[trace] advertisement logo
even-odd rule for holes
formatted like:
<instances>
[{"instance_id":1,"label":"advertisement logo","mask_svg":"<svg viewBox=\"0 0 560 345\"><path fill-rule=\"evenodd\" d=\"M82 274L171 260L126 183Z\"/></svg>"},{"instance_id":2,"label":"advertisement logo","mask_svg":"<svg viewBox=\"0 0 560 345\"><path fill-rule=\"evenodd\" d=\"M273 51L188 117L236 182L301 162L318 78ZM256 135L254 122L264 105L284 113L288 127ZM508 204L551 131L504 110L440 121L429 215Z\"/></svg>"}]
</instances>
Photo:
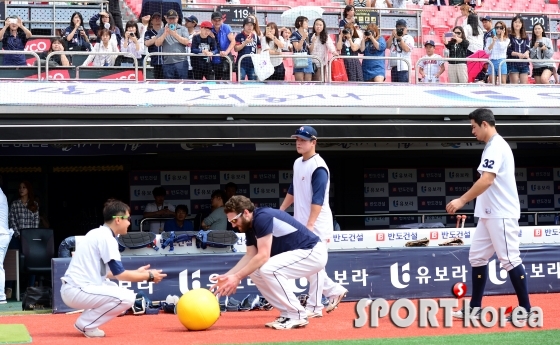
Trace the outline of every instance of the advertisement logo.
<instances>
[{"instance_id":1,"label":"advertisement logo","mask_svg":"<svg viewBox=\"0 0 560 345\"><path fill-rule=\"evenodd\" d=\"M399 266L398 262L392 265L391 264L390 270L391 282L394 287L401 289L408 287L410 280L410 274L407 272L410 272L410 264L408 263L402 266L402 274L400 274ZM402 284L400 279L402 279L402 282L406 284Z\"/></svg>"}]
</instances>

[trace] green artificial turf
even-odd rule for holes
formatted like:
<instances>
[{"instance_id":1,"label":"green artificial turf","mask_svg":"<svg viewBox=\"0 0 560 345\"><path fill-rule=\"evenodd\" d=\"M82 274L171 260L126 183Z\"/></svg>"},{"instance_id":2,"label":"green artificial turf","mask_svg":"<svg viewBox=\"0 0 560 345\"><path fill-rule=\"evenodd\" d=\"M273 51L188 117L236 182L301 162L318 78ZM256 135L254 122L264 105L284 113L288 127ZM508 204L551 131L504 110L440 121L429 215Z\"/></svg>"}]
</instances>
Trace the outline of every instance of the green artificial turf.
<instances>
[{"instance_id":1,"label":"green artificial turf","mask_svg":"<svg viewBox=\"0 0 560 345\"><path fill-rule=\"evenodd\" d=\"M6 324L4 325L0 324L0 344L18 344L31 343L32 339L25 325L21 324Z\"/></svg>"}]
</instances>

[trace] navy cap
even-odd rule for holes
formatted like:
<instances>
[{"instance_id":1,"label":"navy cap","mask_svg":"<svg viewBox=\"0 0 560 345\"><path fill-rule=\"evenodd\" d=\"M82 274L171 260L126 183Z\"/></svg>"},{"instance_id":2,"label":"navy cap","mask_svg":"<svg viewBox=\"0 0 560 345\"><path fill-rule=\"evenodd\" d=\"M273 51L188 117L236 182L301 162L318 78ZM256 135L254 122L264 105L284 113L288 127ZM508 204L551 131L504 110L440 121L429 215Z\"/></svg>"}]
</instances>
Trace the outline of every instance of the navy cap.
<instances>
[{"instance_id":1,"label":"navy cap","mask_svg":"<svg viewBox=\"0 0 560 345\"><path fill-rule=\"evenodd\" d=\"M431 46L435 47L435 44L433 40L427 40L424 44L424 46L429 45L433 45Z\"/></svg>"},{"instance_id":2,"label":"navy cap","mask_svg":"<svg viewBox=\"0 0 560 345\"><path fill-rule=\"evenodd\" d=\"M159 15L160 19L162 17L161 13L157 12L154 12L151 17L153 17L151 18L158 17Z\"/></svg>"},{"instance_id":3,"label":"navy cap","mask_svg":"<svg viewBox=\"0 0 560 345\"><path fill-rule=\"evenodd\" d=\"M243 25L250 24L255 24L255 20L251 17L246 17L243 22Z\"/></svg>"},{"instance_id":4,"label":"navy cap","mask_svg":"<svg viewBox=\"0 0 560 345\"><path fill-rule=\"evenodd\" d=\"M294 135L291 136L292 139L300 138L306 140L317 140L317 132L313 127L309 126L302 126L296 130Z\"/></svg>"},{"instance_id":5,"label":"navy cap","mask_svg":"<svg viewBox=\"0 0 560 345\"><path fill-rule=\"evenodd\" d=\"M198 20L196 16L192 15L188 16L190 17L185 18L186 21L196 23L194 24L198 24Z\"/></svg>"},{"instance_id":6,"label":"navy cap","mask_svg":"<svg viewBox=\"0 0 560 345\"><path fill-rule=\"evenodd\" d=\"M407 22L403 19L398 19L396 22L396 26L402 26L407 27Z\"/></svg>"},{"instance_id":7,"label":"navy cap","mask_svg":"<svg viewBox=\"0 0 560 345\"><path fill-rule=\"evenodd\" d=\"M482 16L480 20L482 21L486 21L484 20L488 21L492 21L492 18L489 16L484 16L483 18Z\"/></svg>"}]
</instances>

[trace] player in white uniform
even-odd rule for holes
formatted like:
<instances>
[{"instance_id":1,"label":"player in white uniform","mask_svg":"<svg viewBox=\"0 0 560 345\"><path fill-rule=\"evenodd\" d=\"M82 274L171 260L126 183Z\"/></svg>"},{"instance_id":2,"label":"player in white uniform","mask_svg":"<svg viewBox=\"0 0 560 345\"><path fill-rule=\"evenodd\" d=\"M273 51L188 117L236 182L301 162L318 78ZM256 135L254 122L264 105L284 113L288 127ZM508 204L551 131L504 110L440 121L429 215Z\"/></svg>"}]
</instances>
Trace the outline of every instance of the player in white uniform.
<instances>
[{"instance_id":1,"label":"player in white uniform","mask_svg":"<svg viewBox=\"0 0 560 345\"><path fill-rule=\"evenodd\" d=\"M420 82L429 83L439 83L439 78L445 71L445 64L443 60L422 60L418 65L420 77ZM435 44L433 40L429 40L424 43L426 54L421 58L437 58L441 59L440 55L434 53L435 49Z\"/></svg>"},{"instance_id":2,"label":"player in white uniform","mask_svg":"<svg viewBox=\"0 0 560 345\"><path fill-rule=\"evenodd\" d=\"M158 270L149 270L149 265L141 267L136 270L125 270L122 265L120 254L115 236L126 234L130 223L130 207L119 200L108 200L103 208L104 225L89 231L76 249L66 273L62 278L61 296L64 303L72 308L85 310L75 323L74 327L88 338L95 338L104 337L105 333L97 327L108 322L130 308L134 304L136 295L134 291L119 287L117 284L108 280L110 278L132 282L140 282L145 281L158 283L167 275Z\"/></svg>"},{"instance_id":3,"label":"player in white uniform","mask_svg":"<svg viewBox=\"0 0 560 345\"><path fill-rule=\"evenodd\" d=\"M470 309L481 308L481 303L488 274L488 262L495 251L503 269L508 270L508 274L517 295L519 305L527 311L522 315L527 318L532 314L528 291L527 276L520 257L519 244L520 246L518 220L520 216L520 206L515 177L515 165L512 150L505 140L496 132L494 115L490 109L478 109L469 114L471 122L472 132L478 140L486 143L482 156L481 162L477 169L481 176L475 184L462 196L449 202L446 207L448 213L453 214L473 199L477 198L474 216L479 218L476 230L473 236L469 254L469 260L472 267L472 296L470 302ZM463 318L465 314L464 309L453 313L454 317ZM480 318L480 309L473 311Z\"/></svg>"},{"instance_id":4,"label":"player in white uniform","mask_svg":"<svg viewBox=\"0 0 560 345\"><path fill-rule=\"evenodd\" d=\"M303 225L286 212L270 208L255 208L254 204L245 196L237 195L231 197L225 205L225 212L230 223L241 232L246 234L246 253L233 268L223 275L217 277L218 283L210 288L218 295L229 295L234 294L241 280L249 276L261 293L271 305L280 311L280 317L265 326L277 329L289 329L302 327L308 324L307 313L292 290L290 279L296 279L315 274L324 269L328 256L326 247L319 237L311 232Z\"/></svg>"},{"instance_id":5,"label":"player in white uniform","mask_svg":"<svg viewBox=\"0 0 560 345\"><path fill-rule=\"evenodd\" d=\"M315 151L317 136L316 130L310 126L301 126L292 137L296 139L296 148L301 157L294 162L293 171L293 181L280 208L283 212L294 203L294 218L313 232L327 245L333 238L333 219L329 204L330 172L324 160ZM349 291L341 285L331 280L323 270L312 276L308 277L310 288L309 298L306 306L308 318L321 317L324 306L321 302L321 293L329 298L329 304L326 309L327 313L333 311ZM323 287L318 289L319 293L315 294L310 292L316 290L316 286Z\"/></svg>"}]
</instances>

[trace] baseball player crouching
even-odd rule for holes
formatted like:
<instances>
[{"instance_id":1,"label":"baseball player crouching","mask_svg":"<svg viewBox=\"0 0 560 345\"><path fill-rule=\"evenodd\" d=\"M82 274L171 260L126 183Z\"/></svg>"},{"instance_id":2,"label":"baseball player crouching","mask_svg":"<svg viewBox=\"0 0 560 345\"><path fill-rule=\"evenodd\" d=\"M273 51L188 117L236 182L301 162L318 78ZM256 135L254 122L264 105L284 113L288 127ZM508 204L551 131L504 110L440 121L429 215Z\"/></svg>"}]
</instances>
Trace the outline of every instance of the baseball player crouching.
<instances>
[{"instance_id":1,"label":"baseball player crouching","mask_svg":"<svg viewBox=\"0 0 560 345\"><path fill-rule=\"evenodd\" d=\"M125 270L121 262L121 257L115 236L126 234L130 223L130 207L121 201L111 199L106 202L103 210L104 224L98 228L89 231L76 249L66 273L62 278L61 296L64 303L72 308L85 310L75 323L74 327L88 338L95 338L104 337L105 333L97 327L108 322L130 308L134 305L136 295L133 291L118 287L116 283L110 281L106 278L135 282L145 281L159 283L166 275L160 270L149 270L149 265L141 267L136 270Z\"/></svg>"},{"instance_id":2,"label":"baseball player crouching","mask_svg":"<svg viewBox=\"0 0 560 345\"><path fill-rule=\"evenodd\" d=\"M439 83L439 78L445 71L445 61L441 60L422 60L418 65L420 77L419 80L420 82L429 83ZM421 58L434 59L440 59L443 58L439 55L434 53L435 51L435 44L433 40L429 40L424 43L426 54Z\"/></svg>"},{"instance_id":3,"label":"baseball player crouching","mask_svg":"<svg viewBox=\"0 0 560 345\"><path fill-rule=\"evenodd\" d=\"M294 293L289 280L307 277L324 269L328 258L327 248L320 238L286 212L270 208L255 208L254 204L246 197L238 195L230 198L225 205L225 211L229 222L241 232L246 234L246 253L233 268L223 275L217 277L218 283L211 288L216 294L228 296L235 293L240 281L249 276L269 303L280 311L280 317L265 326L277 329L289 329L302 327L308 324L307 313ZM311 294L319 291L310 291Z\"/></svg>"}]
</instances>

